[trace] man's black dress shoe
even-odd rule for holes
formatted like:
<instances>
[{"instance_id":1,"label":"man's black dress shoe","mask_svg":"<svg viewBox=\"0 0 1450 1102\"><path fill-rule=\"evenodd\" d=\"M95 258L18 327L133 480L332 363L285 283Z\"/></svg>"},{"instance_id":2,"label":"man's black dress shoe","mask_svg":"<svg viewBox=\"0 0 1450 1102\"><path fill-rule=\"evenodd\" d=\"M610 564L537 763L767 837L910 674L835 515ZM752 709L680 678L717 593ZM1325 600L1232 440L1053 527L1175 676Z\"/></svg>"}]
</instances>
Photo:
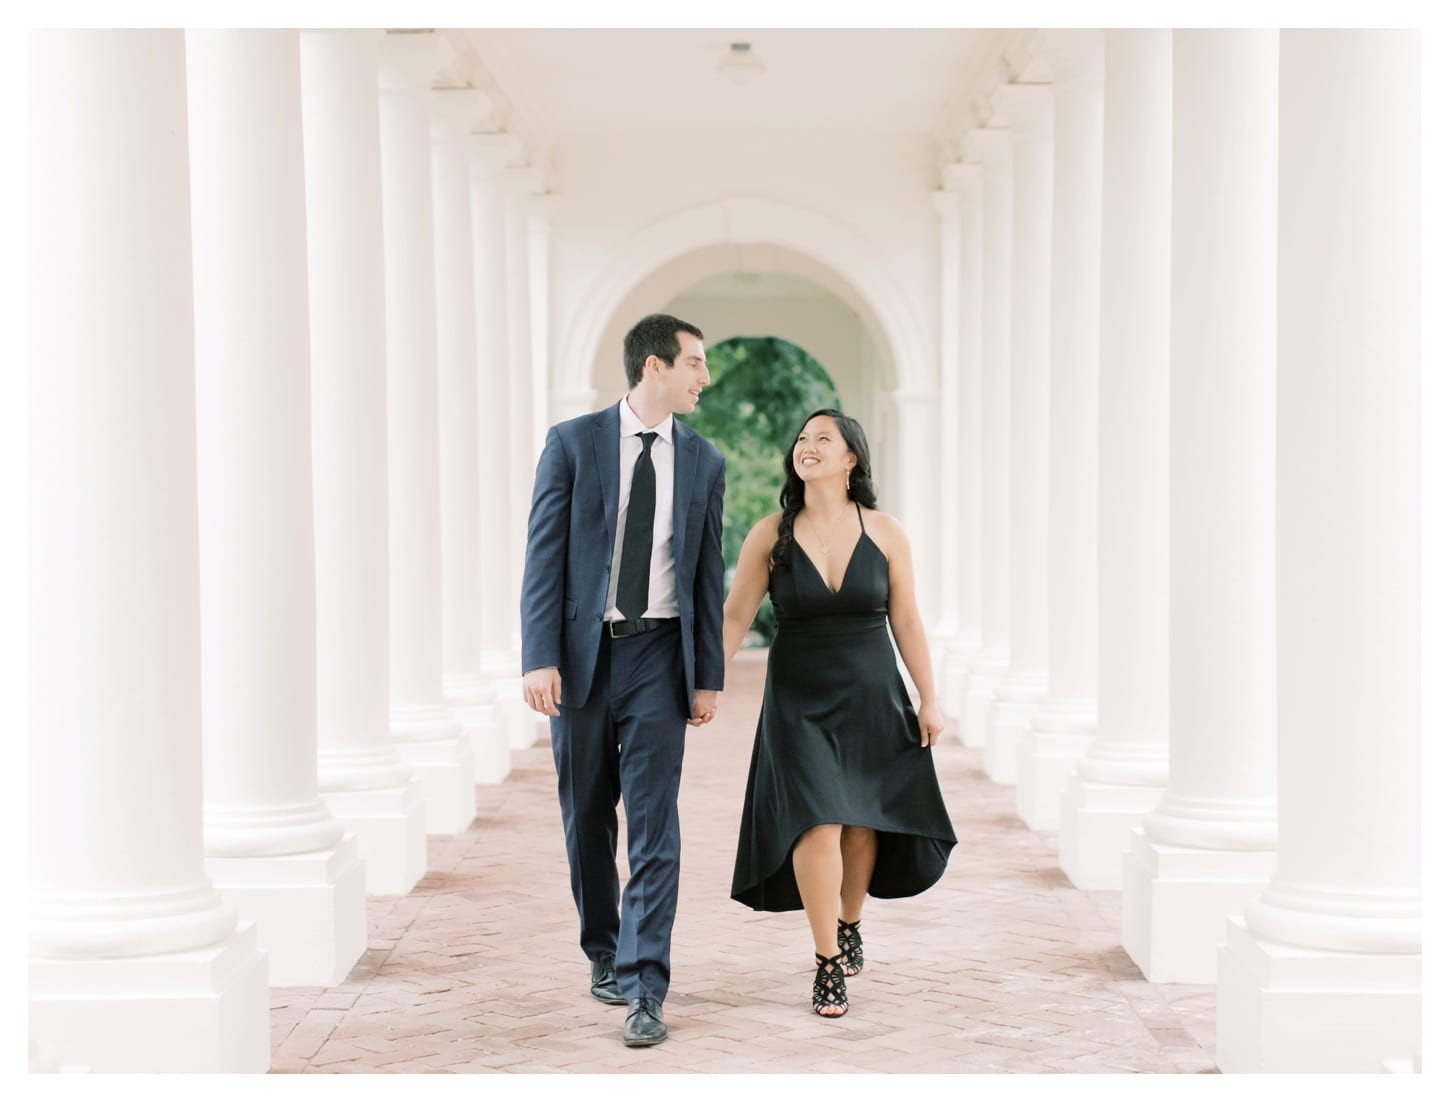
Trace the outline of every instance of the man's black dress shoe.
<instances>
[{"instance_id":1,"label":"man's black dress shoe","mask_svg":"<svg viewBox=\"0 0 1450 1102\"><path fill-rule=\"evenodd\" d=\"M647 997L636 997L629 1000L626 1020L623 1033L625 1046L636 1047L655 1045L666 1039L668 1032L662 1018L662 1009L660 1001Z\"/></svg>"},{"instance_id":2,"label":"man's black dress shoe","mask_svg":"<svg viewBox=\"0 0 1450 1102\"><path fill-rule=\"evenodd\" d=\"M610 1005L625 1005L627 1001L618 987L614 954L608 952L591 961L591 995L597 1000Z\"/></svg>"}]
</instances>

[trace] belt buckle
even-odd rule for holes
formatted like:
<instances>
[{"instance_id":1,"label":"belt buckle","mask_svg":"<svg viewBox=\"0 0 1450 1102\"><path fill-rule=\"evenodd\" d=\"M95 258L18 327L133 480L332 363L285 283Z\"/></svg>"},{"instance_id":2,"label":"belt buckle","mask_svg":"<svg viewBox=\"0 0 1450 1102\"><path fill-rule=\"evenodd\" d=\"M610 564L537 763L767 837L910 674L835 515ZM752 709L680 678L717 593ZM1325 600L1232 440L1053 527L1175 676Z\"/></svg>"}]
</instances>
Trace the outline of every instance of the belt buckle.
<instances>
[{"instance_id":1,"label":"belt buckle","mask_svg":"<svg viewBox=\"0 0 1450 1102\"><path fill-rule=\"evenodd\" d=\"M618 621L610 621L609 626L609 632L611 639L621 639L630 637L638 632L631 630L632 626L629 620L620 620Z\"/></svg>"}]
</instances>

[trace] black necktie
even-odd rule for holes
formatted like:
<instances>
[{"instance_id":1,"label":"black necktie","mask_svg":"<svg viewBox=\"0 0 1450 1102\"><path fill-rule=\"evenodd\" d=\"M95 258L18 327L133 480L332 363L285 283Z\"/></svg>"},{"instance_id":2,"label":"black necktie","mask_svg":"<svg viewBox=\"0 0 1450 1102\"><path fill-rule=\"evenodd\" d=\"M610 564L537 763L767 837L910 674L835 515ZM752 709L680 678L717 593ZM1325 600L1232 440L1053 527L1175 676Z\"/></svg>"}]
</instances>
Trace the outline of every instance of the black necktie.
<instances>
[{"instance_id":1,"label":"black necktie","mask_svg":"<svg viewBox=\"0 0 1450 1102\"><path fill-rule=\"evenodd\" d=\"M619 610L628 621L639 620L647 608L654 523L655 495L655 471L651 456L651 446L657 437L655 432L638 433L643 447L633 469L630 493L625 522L616 603Z\"/></svg>"}]
</instances>

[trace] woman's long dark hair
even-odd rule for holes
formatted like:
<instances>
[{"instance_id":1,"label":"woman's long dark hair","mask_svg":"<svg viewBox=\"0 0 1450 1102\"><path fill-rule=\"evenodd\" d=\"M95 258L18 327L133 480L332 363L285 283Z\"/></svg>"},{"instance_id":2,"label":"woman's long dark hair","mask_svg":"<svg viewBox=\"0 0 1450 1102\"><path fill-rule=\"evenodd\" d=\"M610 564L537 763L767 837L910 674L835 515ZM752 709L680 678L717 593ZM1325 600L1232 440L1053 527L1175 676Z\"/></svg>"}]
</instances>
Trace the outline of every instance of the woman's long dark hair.
<instances>
[{"instance_id":1,"label":"woman's long dark hair","mask_svg":"<svg viewBox=\"0 0 1450 1102\"><path fill-rule=\"evenodd\" d=\"M850 472L847 490L848 499L870 508L876 508L876 495L871 475L869 450L863 428L857 420L836 409L819 409L807 416L789 444L783 460L784 484L779 497L782 513L779 521L777 539L771 550L769 564L772 568L782 563L793 539L794 520L804 507L804 482L795 471L793 459L794 447L805 425L817 416L827 416L833 419L848 449L856 457L856 463Z\"/></svg>"}]
</instances>

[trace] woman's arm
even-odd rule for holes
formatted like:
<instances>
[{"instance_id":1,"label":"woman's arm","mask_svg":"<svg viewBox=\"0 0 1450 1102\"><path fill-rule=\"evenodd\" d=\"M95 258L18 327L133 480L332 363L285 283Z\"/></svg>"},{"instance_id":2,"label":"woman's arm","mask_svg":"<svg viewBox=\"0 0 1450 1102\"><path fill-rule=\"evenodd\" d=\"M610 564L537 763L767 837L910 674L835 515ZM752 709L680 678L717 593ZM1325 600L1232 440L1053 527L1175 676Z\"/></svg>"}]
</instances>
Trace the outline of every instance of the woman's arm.
<instances>
[{"instance_id":1,"label":"woman's arm","mask_svg":"<svg viewBox=\"0 0 1450 1102\"><path fill-rule=\"evenodd\" d=\"M773 514L755 523L741 546L735 572L724 607L723 641L726 665L732 660L755 617L768 586L770 550L775 541L779 514Z\"/></svg>"},{"instance_id":2,"label":"woman's arm","mask_svg":"<svg viewBox=\"0 0 1450 1102\"><path fill-rule=\"evenodd\" d=\"M920 697L918 716L923 746L934 745L944 726L944 718L937 700L928 642L914 593L914 573L908 539L899 522L887 514L875 513L873 517L882 536L881 544L888 561L888 619L899 651Z\"/></svg>"}]
</instances>

